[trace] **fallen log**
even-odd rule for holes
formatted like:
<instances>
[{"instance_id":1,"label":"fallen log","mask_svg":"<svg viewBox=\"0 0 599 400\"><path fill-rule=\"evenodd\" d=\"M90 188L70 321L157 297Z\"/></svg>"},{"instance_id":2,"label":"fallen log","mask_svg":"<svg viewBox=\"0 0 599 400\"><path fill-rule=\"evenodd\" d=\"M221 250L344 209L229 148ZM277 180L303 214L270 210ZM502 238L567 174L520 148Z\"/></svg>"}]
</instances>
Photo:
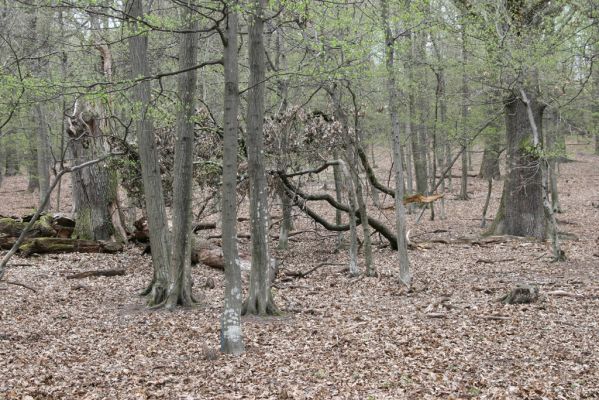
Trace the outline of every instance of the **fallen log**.
<instances>
[{"instance_id":1,"label":"fallen log","mask_svg":"<svg viewBox=\"0 0 599 400\"><path fill-rule=\"evenodd\" d=\"M52 227L52 216L47 214L41 216L32 226L27 233L27 238L36 237L51 237L56 235L56 231ZM0 233L12 237L18 237L26 226L28 225L28 222L23 219L22 221L12 218L0 218Z\"/></svg>"},{"instance_id":2,"label":"fallen log","mask_svg":"<svg viewBox=\"0 0 599 400\"><path fill-rule=\"evenodd\" d=\"M85 253L116 253L123 250L123 245L116 242L98 241L60 238L36 238L26 240L19 248L23 256L27 257L35 253L39 254L76 252Z\"/></svg>"},{"instance_id":3,"label":"fallen log","mask_svg":"<svg viewBox=\"0 0 599 400\"><path fill-rule=\"evenodd\" d=\"M78 273L73 274L66 277L66 279L80 279L90 277L96 277L103 276L108 277L125 275L125 269L111 269L109 270L98 270L86 271Z\"/></svg>"}]
</instances>

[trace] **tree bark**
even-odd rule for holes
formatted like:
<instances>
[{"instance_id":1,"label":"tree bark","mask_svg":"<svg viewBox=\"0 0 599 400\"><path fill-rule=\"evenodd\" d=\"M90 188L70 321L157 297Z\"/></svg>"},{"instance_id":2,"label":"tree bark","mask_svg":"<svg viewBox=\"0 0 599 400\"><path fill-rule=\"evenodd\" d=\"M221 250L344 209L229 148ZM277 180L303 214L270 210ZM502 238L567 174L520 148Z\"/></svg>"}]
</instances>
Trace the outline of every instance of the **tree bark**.
<instances>
[{"instance_id":1,"label":"tree bark","mask_svg":"<svg viewBox=\"0 0 599 400\"><path fill-rule=\"evenodd\" d=\"M547 236L547 221L543 207L542 184L542 175L539 161L534 155L533 139L528 116L527 106L519 96L515 95L505 100L506 131L507 137L507 169L501 203L495 219L487 234L505 234L517 236L529 236L544 240ZM538 103L533 90L527 90L533 115L540 134L542 137L542 128L541 121L544 107Z\"/></svg>"},{"instance_id":2,"label":"tree bark","mask_svg":"<svg viewBox=\"0 0 599 400\"><path fill-rule=\"evenodd\" d=\"M142 294L148 295L148 305L154 306L165 301L168 282L168 267L170 263L170 241L159 162L159 158L154 133L154 125L151 111L149 113L151 82L146 80L137 84L134 88L134 97L140 106L141 114L136 116L136 126L145 202L148 221L150 242L152 247L153 275L152 281ZM130 0L128 6L128 13L131 17L130 27L135 34L129 38L129 46L132 78L150 75L147 50L148 46L148 33L142 32L141 25L135 21L144 17L142 0Z\"/></svg>"},{"instance_id":3,"label":"tree bark","mask_svg":"<svg viewBox=\"0 0 599 400\"><path fill-rule=\"evenodd\" d=\"M244 352L244 347L241 320L242 298L242 284L238 250L237 246L236 207L237 194L236 190L238 161L238 131L239 81L237 43L238 25L238 17L235 8L237 1L229 5L227 12L227 33L224 45L224 68L225 80L224 97L223 136L222 215L222 238L225 274L225 288L223 313L221 319L221 352L228 354L239 354Z\"/></svg>"},{"instance_id":4,"label":"tree bark","mask_svg":"<svg viewBox=\"0 0 599 400\"><path fill-rule=\"evenodd\" d=\"M468 121L469 111L467 103L469 99L469 91L466 70L466 66L468 62L468 58L466 50L466 37L465 26L463 26L461 31L462 45L462 60L463 64L462 83L462 140L464 145L468 146L467 135L468 137ZM462 152L461 165L461 181L459 198L462 200L469 200L469 196L467 191L468 187L468 148Z\"/></svg>"},{"instance_id":5,"label":"tree bark","mask_svg":"<svg viewBox=\"0 0 599 400\"><path fill-rule=\"evenodd\" d=\"M272 299L270 273L271 267L268 236L268 227L267 186L264 163L263 127L265 103L265 54L263 33L264 25L264 11L266 4L266 0L252 0L252 15L249 33L249 65L250 69L247 120L247 135L248 171L250 186L250 212L252 243L252 263L250 275L250 285L248 297L243 305L243 314L271 315L279 313Z\"/></svg>"},{"instance_id":6,"label":"tree bark","mask_svg":"<svg viewBox=\"0 0 599 400\"><path fill-rule=\"evenodd\" d=\"M93 240L109 240L115 232L110 213L111 200L114 196L114 188L109 181L107 164L103 162L77 171L73 175L73 195L76 219L76 228L74 234L77 238ZM76 104L67 132L72 139L71 143L73 156L77 165L97 158L104 153L103 139L98 120L99 116L87 104L81 101Z\"/></svg>"},{"instance_id":7,"label":"tree bark","mask_svg":"<svg viewBox=\"0 0 599 400\"><path fill-rule=\"evenodd\" d=\"M394 59L394 49L395 41L392 34L390 23L388 0L382 0L381 5L381 11L382 21L385 32L385 56L387 79L387 83L389 102L389 110L392 126L393 152L393 156L395 168L395 196L397 240L400 269L399 280L409 288L411 284L411 280L410 265L407 251L406 230L406 221L405 210L403 202L404 194L404 175L401 153L401 146L402 140L400 126L398 107L399 102L395 76Z\"/></svg>"},{"instance_id":8,"label":"tree bark","mask_svg":"<svg viewBox=\"0 0 599 400\"><path fill-rule=\"evenodd\" d=\"M189 70L179 75L178 84L178 90L180 101L177 116L177 137L175 147L173 195L173 225L172 250L170 270L170 282L166 306L171 309L179 305L188 307L193 304L191 269L190 259L191 255L192 227L192 201L194 126L193 118L196 103L195 99L197 83L197 69L191 67L197 64L197 51L199 23L191 8L188 6L183 8L182 18L190 33L184 33L179 52L179 70Z\"/></svg>"}]
</instances>

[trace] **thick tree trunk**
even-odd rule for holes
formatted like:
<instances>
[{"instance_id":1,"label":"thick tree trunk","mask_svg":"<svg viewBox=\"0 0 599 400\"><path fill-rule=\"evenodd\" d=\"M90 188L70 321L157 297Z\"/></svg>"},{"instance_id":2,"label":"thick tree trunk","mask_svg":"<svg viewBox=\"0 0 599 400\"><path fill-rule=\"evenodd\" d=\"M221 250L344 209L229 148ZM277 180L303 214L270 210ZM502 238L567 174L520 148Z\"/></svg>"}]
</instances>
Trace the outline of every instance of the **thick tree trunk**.
<instances>
[{"instance_id":1,"label":"thick tree trunk","mask_svg":"<svg viewBox=\"0 0 599 400\"><path fill-rule=\"evenodd\" d=\"M250 187L250 209L252 248L252 263L250 277L249 295L243 306L243 312L247 314L270 315L279 313L272 298L271 288L270 259L268 235L269 222L267 202L267 185L264 162L263 128L265 100L265 54L263 34L264 22L263 12L266 5L266 0L254 0L252 9L253 13L249 30L249 65L250 69L247 120L247 134L248 168Z\"/></svg>"},{"instance_id":2,"label":"thick tree trunk","mask_svg":"<svg viewBox=\"0 0 599 400\"><path fill-rule=\"evenodd\" d=\"M221 352L229 354L239 354L244 351L244 347L241 322L242 294L241 274L237 244L236 214L238 153L238 123L239 93L239 81L237 43L238 17L234 8L229 8L227 16L227 34L224 46L224 62L225 78L223 127L224 125L223 142L222 208L222 236L225 276L225 288L223 313L221 319ZM236 7L236 2L229 7Z\"/></svg>"},{"instance_id":3,"label":"thick tree trunk","mask_svg":"<svg viewBox=\"0 0 599 400\"><path fill-rule=\"evenodd\" d=\"M194 302L192 292L191 263L190 265L192 234L192 200L194 129L193 117L195 110L195 99L197 83L197 69L192 68L197 62L197 54L198 34L194 32L199 29L199 24L190 7L184 7L182 17L191 33L184 33L179 52L179 70L189 70L179 75L178 84L178 90L180 102L177 115L177 135L175 149L173 194L173 233L169 291L166 306L171 309L178 305L191 306Z\"/></svg>"},{"instance_id":4,"label":"thick tree trunk","mask_svg":"<svg viewBox=\"0 0 599 400\"><path fill-rule=\"evenodd\" d=\"M154 126L151 112L149 112L151 85L150 81L143 81L134 86L134 96L140 107L140 114L135 116L145 202L148 221L150 241L152 247L153 279L143 294L148 295L148 304L152 306L160 304L165 301L168 283L168 267L170 263L170 240L161 178L160 173L159 158L154 135ZM133 32L138 34L130 36L129 42L130 58L133 79L140 76L148 76L150 72L147 52L148 44L148 36L139 32L140 27L133 19L130 23ZM130 0L128 7L128 13L134 20L143 18L142 0Z\"/></svg>"},{"instance_id":5,"label":"thick tree trunk","mask_svg":"<svg viewBox=\"0 0 599 400\"><path fill-rule=\"evenodd\" d=\"M115 196L114 187L109 180L108 169L104 161L84 169L77 170L73 175L73 192L76 220L75 236L82 239L97 240L109 240L115 233L110 211L112 200ZM99 126L98 115L88 108L87 103L77 103L67 131L72 140L71 147L76 164L81 164L99 157L105 153L103 144L102 133Z\"/></svg>"},{"instance_id":6,"label":"thick tree trunk","mask_svg":"<svg viewBox=\"0 0 599 400\"><path fill-rule=\"evenodd\" d=\"M507 146L507 170L500 208L492 225L487 233L492 234L505 234L517 236L529 236L544 240L547 236L547 220L543 206L542 183L542 173L538 158L534 154L535 150L526 105L517 95L507 99L505 103ZM543 108L532 95L532 89L529 93L532 110L540 135L543 129L541 124Z\"/></svg>"},{"instance_id":7,"label":"thick tree trunk","mask_svg":"<svg viewBox=\"0 0 599 400\"><path fill-rule=\"evenodd\" d=\"M393 155L395 170L395 198L397 241L400 269L399 280L409 288L411 284L410 264L407 251L406 230L406 221L405 210L403 202L404 194L404 175L401 153L401 147L402 139L401 134L398 108L399 100L396 85L394 62L394 47L395 43L390 26L388 0L382 0L381 5L381 12L382 20L385 31L385 53L389 107L389 111L392 125Z\"/></svg>"}]
</instances>

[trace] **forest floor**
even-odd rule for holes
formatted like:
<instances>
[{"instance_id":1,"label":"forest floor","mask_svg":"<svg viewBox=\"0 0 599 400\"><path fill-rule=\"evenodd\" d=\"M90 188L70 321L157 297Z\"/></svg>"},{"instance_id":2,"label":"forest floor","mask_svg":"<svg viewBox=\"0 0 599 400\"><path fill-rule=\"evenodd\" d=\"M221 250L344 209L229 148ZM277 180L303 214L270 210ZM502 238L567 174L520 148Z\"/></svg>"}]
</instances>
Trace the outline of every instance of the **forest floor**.
<instances>
[{"instance_id":1,"label":"forest floor","mask_svg":"<svg viewBox=\"0 0 599 400\"><path fill-rule=\"evenodd\" d=\"M557 216L561 230L577 235L578 239L562 242L568 261L551 263L549 244L530 241L512 241L479 245L433 243L409 251L414 279L413 290L408 293L395 278L398 268L396 255L387 247L374 251L379 278L349 277L344 270L348 252L335 252L335 236L301 217L295 229L310 231L293 237L288 251L279 252L282 269L303 272L323 262L341 264L321 267L306 278L275 282L274 297L283 314L276 318L243 317L246 353L237 357L219 354L219 326L224 284L222 271L201 266L193 267L194 288L201 306L172 312L148 310L138 293L151 279L150 259L133 246L120 255L70 254L13 259L5 279L24 283L38 292L0 282L0 399L423 399L599 399L599 209L594 206L599 200L599 158L572 151L575 162L563 164L559 183L563 213ZM486 193L486 181L470 178L471 201L456 200L459 180L454 178L454 191L446 194L447 219L430 221L428 212L418 226L414 226L415 214L409 216L412 241L480 236L480 217ZM36 202L25 190L26 178L6 178L0 192L0 214L25 215ZM539 286L542 300L529 305L503 305L496 300L521 282ZM81 270L124 267L127 275L67 281L66 276ZM489 213L492 218L499 202L502 183L496 182ZM216 281L216 289L203 288L208 277Z\"/></svg>"}]
</instances>

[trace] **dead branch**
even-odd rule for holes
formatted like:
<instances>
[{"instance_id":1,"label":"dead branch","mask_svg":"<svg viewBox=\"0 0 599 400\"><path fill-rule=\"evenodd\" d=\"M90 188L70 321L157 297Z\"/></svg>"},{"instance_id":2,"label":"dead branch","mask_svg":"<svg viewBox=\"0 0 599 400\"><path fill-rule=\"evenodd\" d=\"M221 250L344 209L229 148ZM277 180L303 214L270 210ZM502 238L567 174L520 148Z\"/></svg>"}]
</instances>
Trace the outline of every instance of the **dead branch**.
<instances>
[{"instance_id":1,"label":"dead branch","mask_svg":"<svg viewBox=\"0 0 599 400\"><path fill-rule=\"evenodd\" d=\"M515 259L513 258L508 258L504 259L495 260L487 259L479 259L475 262L476 264L480 263L491 264L503 262L515 261Z\"/></svg>"},{"instance_id":2,"label":"dead branch","mask_svg":"<svg viewBox=\"0 0 599 400\"><path fill-rule=\"evenodd\" d=\"M305 272L297 271L286 271L284 272L285 276L289 277L300 278L306 278L307 276L323 266L343 266L343 264L335 263L330 263L324 262L317 265L311 269Z\"/></svg>"},{"instance_id":3,"label":"dead branch","mask_svg":"<svg viewBox=\"0 0 599 400\"><path fill-rule=\"evenodd\" d=\"M125 275L125 269L112 269L110 270L100 270L86 271L78 273L73 274L66 277L66 279L80 279L90 277L96 277L103 276L108 277L117 276L121 276Z\"/></svg>"},{"instance_id":4,"label":"dead branch","mask_svg":"<svg viewBox=\"0 0 599 400\"><path fill-rule=\"evenodd\" d=\"M5 280L4 282L8 284L22 287L30 290L36 293L37 293L37 290L31 287L24 284L18 282Z\"/></svg>"},{"instance_id":5,"label":"dead branch","mask_svg":"<svg viewBox=\"0 0 599 400\"><path fill-rule=\"evenodd\" d=\"M556 290L554 291L544 292L548 295L552 296L561 297L579 298L583 298L586 296L573 293L567 292L563 290Z\"/></svg>"}]
</instances>

